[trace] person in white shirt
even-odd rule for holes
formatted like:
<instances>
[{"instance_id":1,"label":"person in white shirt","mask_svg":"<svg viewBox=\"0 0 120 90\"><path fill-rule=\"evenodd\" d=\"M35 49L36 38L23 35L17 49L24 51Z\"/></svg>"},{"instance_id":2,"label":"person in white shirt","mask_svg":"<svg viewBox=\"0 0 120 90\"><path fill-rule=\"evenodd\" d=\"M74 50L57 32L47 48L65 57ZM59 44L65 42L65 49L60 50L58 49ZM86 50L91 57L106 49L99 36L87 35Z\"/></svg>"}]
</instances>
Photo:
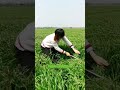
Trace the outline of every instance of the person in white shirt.
<instances>
[{"instance_id":1,"label":"person in white shirt","mask_svg":"<svg viewBox=\"0 0 120 90\"><path fill-rule=\"evenodd\" d=\"M52 55L56 55L58 53L65 54L67 56L72 56L70 53L62 49L58 46L58 44L61 39L71 48L72 48L72 49L76 54L80 54L80 52L76 49L75 49L73 45L68 39L65 35L65 33L63 29L59 28L54 31L56 32L45 37L46 38L42 41L41 46L43 53L49 56L50 54L50 57L52 53ZM53 57L53 60L57 60L57 58Z\"/></svg>"},{"instance_id":2,"label":"person in white shirt","mask_svg":"<svg viewBox=\"0 0 120 90\"><path fill-rule=\"evenodd\" d=\"M24 28L25 29L21 32L20 32L16 39L15 43L16 53L16 58L18 62L18 65L19 63L22 67L26 67L27 69L34 70L35 62L35 48L34 50L35 46L34 41L35 41L34 39L35 31L35 23L33 22L29 24Z\"/></svg>"}]
</instances>

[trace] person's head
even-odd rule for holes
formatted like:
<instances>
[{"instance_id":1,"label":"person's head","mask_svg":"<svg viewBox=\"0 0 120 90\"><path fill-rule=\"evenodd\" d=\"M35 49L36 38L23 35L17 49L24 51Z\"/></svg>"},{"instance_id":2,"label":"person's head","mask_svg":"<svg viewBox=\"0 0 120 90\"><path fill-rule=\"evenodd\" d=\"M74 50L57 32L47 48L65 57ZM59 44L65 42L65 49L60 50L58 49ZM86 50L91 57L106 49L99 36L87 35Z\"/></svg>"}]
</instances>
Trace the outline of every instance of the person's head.
<instances>
[{"instance_id":1,"label":"person's head","mask_svg":"<svg viewBox=\"0 0 120 90\"><path fill-rule=\"evenodd\" d=\"M65 33L63 29L59 28L55 30L55 36L56 40L58 40L64 37L65 35Z\"/></svg>"}]
</instances>

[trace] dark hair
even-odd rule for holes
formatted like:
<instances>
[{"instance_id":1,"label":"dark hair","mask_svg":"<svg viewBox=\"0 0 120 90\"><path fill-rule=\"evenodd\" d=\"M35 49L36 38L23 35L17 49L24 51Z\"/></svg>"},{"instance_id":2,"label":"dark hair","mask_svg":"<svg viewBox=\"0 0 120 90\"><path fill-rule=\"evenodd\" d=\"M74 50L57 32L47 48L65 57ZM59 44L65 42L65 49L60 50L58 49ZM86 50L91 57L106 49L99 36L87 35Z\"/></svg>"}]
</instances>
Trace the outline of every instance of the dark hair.
<instances>
[{"instance_id":1,"label":"dark hair","mask_svg":"<svg viewBox=\"0 0 120 90\"><path fill-rule=\"evenodd\" d=\"M59 28L55 30L55 35L56 35L61 38L65 36L65 33L63 29L61 28Z\"/></svg>"}]
</instances>

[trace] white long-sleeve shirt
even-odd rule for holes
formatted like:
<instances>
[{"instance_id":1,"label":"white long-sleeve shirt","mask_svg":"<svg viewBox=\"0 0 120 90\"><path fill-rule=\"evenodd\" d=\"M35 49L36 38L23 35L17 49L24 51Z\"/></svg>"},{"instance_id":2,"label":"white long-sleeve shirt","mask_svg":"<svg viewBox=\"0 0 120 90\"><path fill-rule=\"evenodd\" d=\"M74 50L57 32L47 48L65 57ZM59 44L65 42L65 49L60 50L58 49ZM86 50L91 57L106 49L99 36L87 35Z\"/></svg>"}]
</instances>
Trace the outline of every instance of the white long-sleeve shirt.
<instances>
[{"instance_id":1,"label":"white long-sleeve shirt","mask_svg":"<svg viewBox=\"0 0 120 90\"><path fill-rule=\"evenodd\" d=\"M34 42L35 42L34 38L35 32L35 23L34 22L29 24L28 24L22 32L19 32L21 33L17 36L16 40L15 45L19 50L24 51L25 51L25 50L34 52L34 48L35 46Z\"/></svg>"},{"instance_id":2,"label":"white long-sleeve shirt","mask_svg":"<svg viewBox=\"0 0 120 90\"><path fill-rule=\"evenodd\" d=\"M63 53L61 52L65 51L58 46L59 41L57 42L54 40L55 34L54 32L53 34L51 34L47 36L46 37L43 41L42 40L41 46L45 48L55 48L55 50L58 50L56 51ZM72 46L72 44L65 35L62 39L68 46Z\"/></svg>"}]
</instances>

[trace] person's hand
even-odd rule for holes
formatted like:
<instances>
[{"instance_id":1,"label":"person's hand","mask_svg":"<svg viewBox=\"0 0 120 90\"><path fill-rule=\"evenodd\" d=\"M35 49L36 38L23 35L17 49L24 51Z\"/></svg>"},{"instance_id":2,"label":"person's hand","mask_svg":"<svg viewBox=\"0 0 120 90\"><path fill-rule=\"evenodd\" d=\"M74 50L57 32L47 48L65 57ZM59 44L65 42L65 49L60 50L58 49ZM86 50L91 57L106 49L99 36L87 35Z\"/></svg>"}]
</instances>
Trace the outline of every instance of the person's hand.
<instances>
[{"instance_id":1,"label":"person's hand","mask_svg":"<svg viewBox=\"0 0 120 90\"><path fill-rule=\"evenodd\" d=\"M90 54L93 59L98 65L103 66L108 66L109 64L106 60L99 56L94 53L94 51L91 51Z\"/></svg>"},{"instance_id":2,"label":"person's hand","mask_svg":"<svg viewBox=\"0 0 120 90\"><path fill-rule=\"evenodd\" d=\"M103 66L108 66L109 65L107 61L101 57L97 55L93 57L94 60L98 65Z\"/></svg>"},{"instance_id":3,"label":"person's hand","mask_svg":"<svg viewBox=\"0 0 120 90\"><path fill-rule=\"evenodd\" d=\"M76 54L80 54L80 53L77 49L73 48L73 50Z\"/></svg>"},{"instance_id":4,"label":"person's hand","mask_svg":"<svg viewBox=\"0 0 120 90\"><path fill-rule=\"evenodd\" d=\"M66 56L72 56L69 52L65 52Z\"/></svg>"}]
</instances>

